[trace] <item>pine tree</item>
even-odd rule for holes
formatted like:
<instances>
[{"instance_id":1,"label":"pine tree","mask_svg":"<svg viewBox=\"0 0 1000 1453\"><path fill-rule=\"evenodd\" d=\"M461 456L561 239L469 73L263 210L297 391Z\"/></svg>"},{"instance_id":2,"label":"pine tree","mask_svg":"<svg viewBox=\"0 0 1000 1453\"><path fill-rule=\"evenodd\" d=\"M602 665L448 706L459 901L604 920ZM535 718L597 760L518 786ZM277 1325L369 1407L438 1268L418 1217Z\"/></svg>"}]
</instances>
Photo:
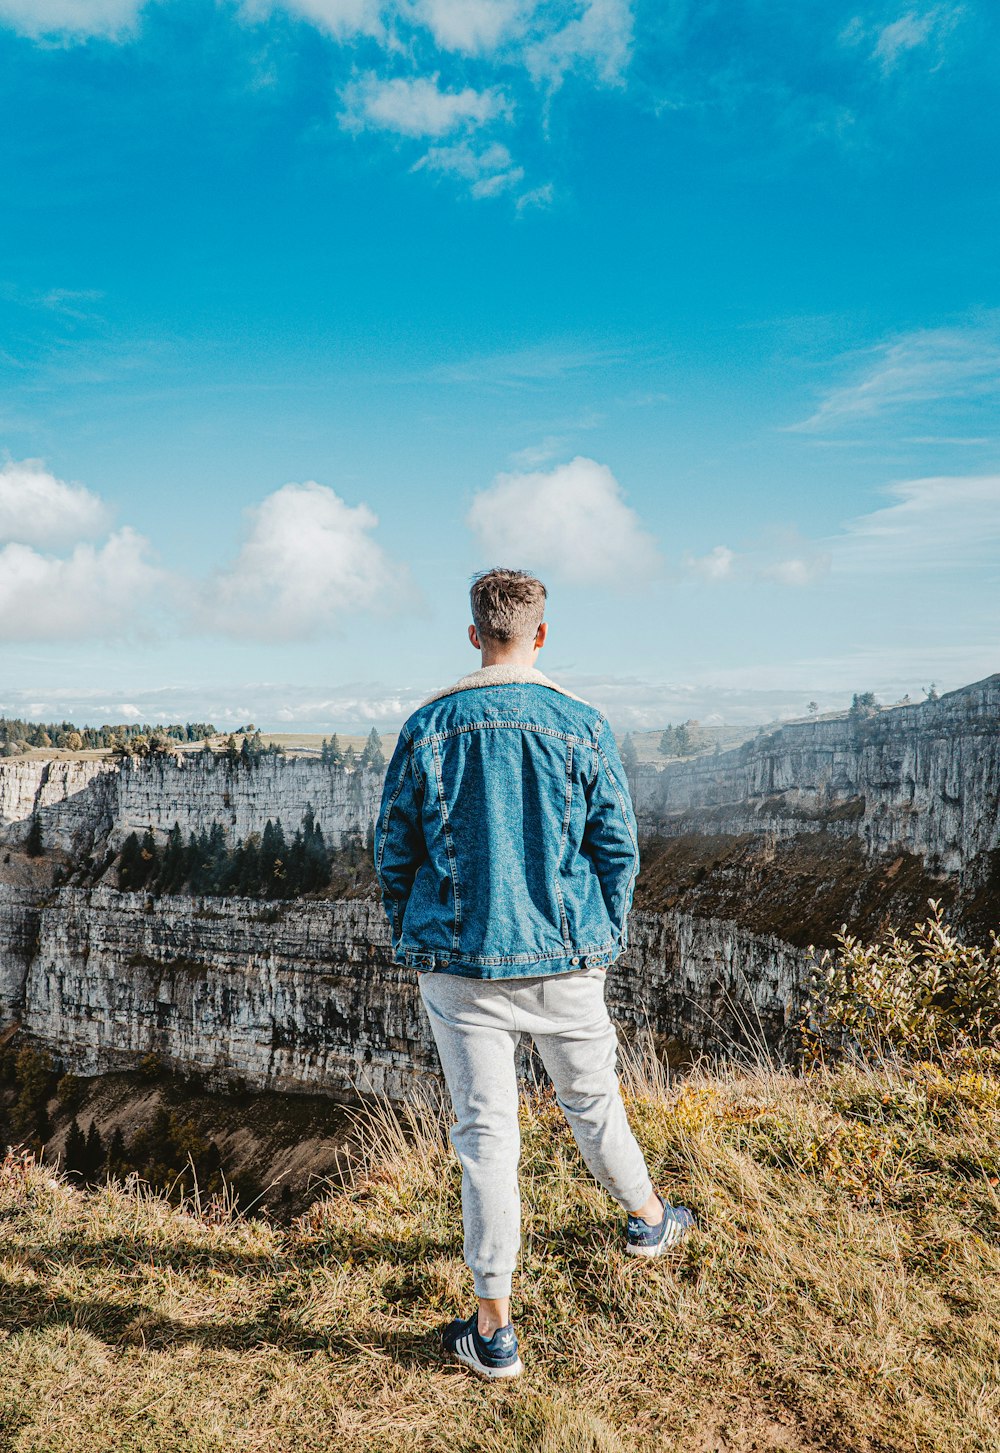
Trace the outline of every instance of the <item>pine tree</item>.
<instances>
[{"instance_id":1,"label":"pine tree","mask_svg":"<svg viewBox=\"0 0 1000 1453\"><path fill-rule=\"evenodd\" d=\"M151 829L147 827L140 845L140 850L142 862L142 885L155 878L159 864L159 858L155 838Z\"/></svg>"},{"instance_id":2,"label":"pine tree","mask_svg":"<svg viewBox=\"0 0 1000 1453\"><path fill-rule=\"evenodd\" d=\"M342 761L342 765L347 768L353 770L356 766L356 755L353 747L349 744L343 752Z\"/></svg>"},{"instance_id":3,"label":"pine tree","mask_svg":"<svg viewBox=\"0 0 1000 1453\"><path fill-rule=\"evenodd\" d=\"M75 1117L71 1120L67 1136L64 1158L65 1170L69 1173L82 1174L86 1163L87 1149L85 1138Z\"/></svg>"},{"instance_id":4,"label":"pine tree","mask_svg":"<svg viewBox=\"0 0 1000 1453\"><path fill-rule=\"evenodd\" d=\"M380 737L374 725L371 729L360 759L361 766L377 771L384 770L385 760Z\"/></svg>"},{"instance_id":5,"label":"pine tree","mask_svg":"<svg viewBox=\"0 0 1000 1453\"><path fill-rule=\"evenodd\" d=\"M121 891L134 891L141 886L145 877L140 845L137 834L133 831L127 836L122 845L118 868L118 882Z\"/></svg>"},{"instance_id":6,"label":"pine tree","mask_svg":"<svg viewBox=\"0 0 1000 1453\"><path fill-rule=\"evenodd\" d=\"M235 879L236 891L242 896L257 896L261 889L261 839L255 832L248 837L237 851L235 869L236 875Z\"/></svg>"},{"instance_id":7,"label":"pine tree","mask_svg":"<svg viewBox=\"0 0 1000 1453\"><path fill-rule=\"evenodd\" d=\"M175 893L181 889L188 875L188 857L179 823L175 822L168 835L162 858L158 880L159 890L164 893Z\"/></svg>"},{"instance_id":8,"label":"pine tree","mask_svg":"<svg viewBox=\"0 0 1000 1453\"><path fill-rule=\"evenodd\" d=\"M116 1127L109 1143L105 1164L105 1169L107 1177L119 1177L125 1174L128 1164L128 1157L124 1137L120 1127Z\"/></svg>"},{"instance_id":9,"label":"pine tree","mask_svg":"<svg viewBox=\"0 0 1000 1453\"><path fill-rule=\"evenodd\" d=\"M261 843L260 859L263 894L267 897L279 897L284 896L283 886L286 875L287 848L283 830L280 820L275 824L269 818L266 823Z\"/></svg>"},{"instance_id":10,"label":"pine tree","mask_svg":"<svg viewBox=\"0 0 1000 1453\"><path fill-rule=\"evenodd\" d=\"M104 1148L101 1136L95 1121L92 1120L86 1137L84 1162L82 1168L84 1180L91 1181L97 1177L104 1159Z\"/></svg>"}]
</instances>

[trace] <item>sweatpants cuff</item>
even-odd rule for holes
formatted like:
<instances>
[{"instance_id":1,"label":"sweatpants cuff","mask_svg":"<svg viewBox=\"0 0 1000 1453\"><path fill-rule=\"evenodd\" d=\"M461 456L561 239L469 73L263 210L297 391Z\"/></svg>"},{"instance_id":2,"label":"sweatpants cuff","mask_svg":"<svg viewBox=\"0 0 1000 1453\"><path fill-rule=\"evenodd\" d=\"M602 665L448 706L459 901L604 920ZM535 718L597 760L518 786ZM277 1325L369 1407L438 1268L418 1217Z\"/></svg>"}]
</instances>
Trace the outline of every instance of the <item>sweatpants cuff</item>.
<instances>
[{"instance_id":1,"label":"sweatpants cuff","mask_svg":"<svg viewBox=\"0 0 1000 1453\"><path fill-rule=\"evenodd\" d=\"M646 1204L654 1192L653 1184L647 1175L644 1182L640 1183L635 1192L627 1195L619 1195L614 1192L612 1194L626 1212L634 1212Z\"/></svg>"},{"instance_id":2,"label":"sweatpants cuff","mask_svg":"<svg viewBox=\"0 0 1000 1453\"><path fill-rule=\"evenodd\" d=\"M502 1273L482 1275L474 1273L474 1283L476 1295L481 1298L492 1299L498 1299L510 1297L512 1289L512 1273Z\"/></svg>"}]
</instances>

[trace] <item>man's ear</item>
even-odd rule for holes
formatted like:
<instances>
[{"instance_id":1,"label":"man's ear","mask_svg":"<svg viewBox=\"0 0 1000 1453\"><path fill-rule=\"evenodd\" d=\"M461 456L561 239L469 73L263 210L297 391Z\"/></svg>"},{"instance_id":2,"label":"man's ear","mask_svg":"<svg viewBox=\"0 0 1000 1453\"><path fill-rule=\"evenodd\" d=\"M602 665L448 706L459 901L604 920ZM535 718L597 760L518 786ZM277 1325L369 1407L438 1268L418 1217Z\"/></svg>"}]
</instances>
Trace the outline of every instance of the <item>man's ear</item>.
<instances>
[{"instance_id":1,"label":"man's ear","mask_svg":"<svg viewBox=\"0 0 1000 1453\"><path fill-rule=\"evenodd\" d=\"M545 643L547 637L548 623L544 621L539 625L534 644L535 649L540 649Z\"/></svg>"},{"instance_id":2,"label":"man's ear","mask_svg":"<svg viewBox=\"0 0 1000 1453\"><path fill-rule=\"evenodd\" d=\"M470 624L468 628L468 637L474 649L481 650L481 644L474 624Z\"/></svg>"}]
</instances>

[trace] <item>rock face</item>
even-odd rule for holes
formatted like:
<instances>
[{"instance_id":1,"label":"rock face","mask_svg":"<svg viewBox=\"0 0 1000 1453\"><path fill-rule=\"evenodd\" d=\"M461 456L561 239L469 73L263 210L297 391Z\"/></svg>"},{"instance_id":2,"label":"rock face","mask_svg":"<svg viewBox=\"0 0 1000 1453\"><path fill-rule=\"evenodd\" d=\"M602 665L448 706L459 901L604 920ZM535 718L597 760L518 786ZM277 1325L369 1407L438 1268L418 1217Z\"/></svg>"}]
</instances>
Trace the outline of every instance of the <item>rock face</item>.
<instances>
[{"instance_id":1,"label":"rock face","mask_svg":"<svg viewBox=\"0 0 1000 1453\"><path fill-rule=\"evenodd\" d=\"M28 971L37 949L39 922L38 892L12 884L0 884L0 1030L19 1017L23 1004Z\"/></svg>"},{"instance_id":2,"label":"rock face","mask_svg":"<svg viewBox=\"0 0 1000 1453\"><path fill-rule=\"evenodd\" d=\"M329 845L339 846L347 832L366 833L377 812L381 789L381 774L364 769L331 768L309 758L265 756L253 767L192 754L165 758L37 761L0 760L0 840L23 842L36 815L41 826L43 842L77 859L101 849L116 850L131 830L140 834L149 826L162 838L178 822L185 839L220 822L232 842L263 829L266 820L280 821L287 836L292 836L310 805Z\"/></svg>"},{"instance_id":3,"label":"rock face","mask_svg":"<svg viewBox=\"0 0 1000 1453\"><path fill-rule=\"evenodd\" d=\"M64 888L37 911L37 941L25 978L20 1012L23 1029L80 1074L125 1069L149 1053L223 1081L238 1078L248 1086L349 1096L368 1091L400 1098L437 1070L437 1058L412 971L392 965L382 907L366 901L270 905L212 898L150 897L100 888ZM668 1054L684 1049L727 1050L736 1030L732 1006L745 1000L772 1042L780 1038L796 999L804 952L708 919L636 912L632 948L610 972L608 994L612 1010L627 1033L650 1036Z\"/></svg>"},{"instance_id":4,"label":"rock face","mask_svg":"<svg viewBox=\"0 0 1000 1453\"><path fill-rule=\"evenodd\" d=\"M929 867L955 874L981 870L983 858L1000 847L1000 674L921 705L889 709L865 720L846 718L789 725L731 751L667 765L663 770L638 772L634 790L641 822L649 830L673 835L688 831L798 833L821 830L860 838L871 855L903 850L920 856Z\"/></svg>"},{"instance_id":5,"label":"rock face","mask_svg":"<svg viewBox=\"0 0 1000 1453\"><path fill-rule=\"evenodd\" d=\"M45 848L69 863L100 858L133 830L197 832L222 822L230 841L261 830L268 816L292 835L310 806L330 843L366 830L378 811L379 775L331 769L311 759L266 759L253 769L191 757L178 761L0 762L0 964L0 1026L15 1022L75 1071L90 1073L129 1066L148 1053L255 1087L351 1095L361 1088L400 1097L438 1069L412 972L392 965L381 906L374 900L284 902L121 893L105 886L53 886L19 849L37 819ZM608 974L608 1003L627 1034L648 1038L671 1057L758 1042L785 1049L803 1004L812 944L826 946L842 923L865 935L912 922L935 896L968 932L983 935L1000 917L1000 675L929 704L887 711L869 719L793 724L733 751L639 773L633 787L646 837L628 950Z\"/></svg>"}]
</instances>

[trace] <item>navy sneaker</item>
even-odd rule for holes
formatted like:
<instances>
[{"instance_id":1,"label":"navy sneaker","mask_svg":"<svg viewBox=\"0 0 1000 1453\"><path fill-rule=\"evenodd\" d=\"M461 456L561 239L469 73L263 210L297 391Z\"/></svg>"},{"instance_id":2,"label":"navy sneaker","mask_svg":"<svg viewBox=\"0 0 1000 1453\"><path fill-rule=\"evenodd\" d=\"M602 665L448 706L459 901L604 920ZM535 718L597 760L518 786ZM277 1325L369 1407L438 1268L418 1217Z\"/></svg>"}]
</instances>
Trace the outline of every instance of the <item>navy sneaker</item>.
<instances>
[{"instance_id":1,"label":"navy sneaker","mask_svg":"<svg viewBox=\"0 0 1000 1453\"><path fill-rule=\"evenodd\" d=\"M478 1328L478 1311L466 1320L456 1319L442 1331L442 1340L444 1351L468 1366L479 1375L489 1379L504 1379L516 1377L524 1370L519 1356L516 1335L511 1324L497 1330L489 1340L484 1338Z\"/></svg>"},{"instance_id":2,"label":"navy sneaker","mask_svg":"<svg viewBox=\"0 0 1000 1453\"><path fill-rule=\"evenodd\" d=\"M658 1196L663 1207L663 1215L659 1224L650 1227L641 1217L627 1215L626 1253L643 1257L656 1257L678 1242L693 1229L695 1222L692 1213L684 1206L671 1206Z\"/></svg>"}]
</instances>

